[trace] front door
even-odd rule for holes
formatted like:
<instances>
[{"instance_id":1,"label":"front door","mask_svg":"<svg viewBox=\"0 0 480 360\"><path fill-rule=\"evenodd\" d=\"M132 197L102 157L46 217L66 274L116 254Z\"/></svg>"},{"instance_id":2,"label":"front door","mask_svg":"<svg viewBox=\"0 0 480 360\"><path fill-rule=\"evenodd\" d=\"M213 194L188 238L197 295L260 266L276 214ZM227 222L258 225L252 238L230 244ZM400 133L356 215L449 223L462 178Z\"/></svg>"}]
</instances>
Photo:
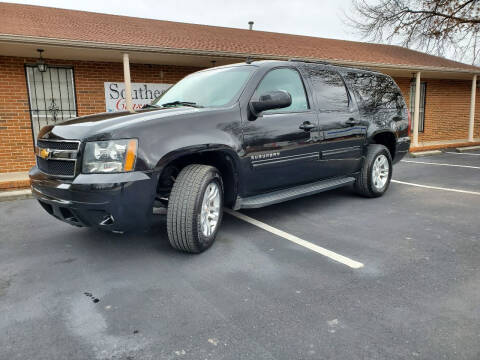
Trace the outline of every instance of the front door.
<instances>
[{"instance_id":1,"label":"front door","mask_svg":"<svg viewBox=\"0 0 480 360\"><path fill-rule=\"evenodd\" d=\"M286 90L292 97L292 103L289 107L265 112L254 121L244 123L244 148L246 159L249 163L249 168L246 185L247 195L270 191L277 189L311 181L318 177L316 166L319 157L318 146L318 118L310 106L303 81L298 71L292 67L275 68L266 74L258 86L252 98L255 99L267 92L279 90Z\"/></svg>"}]
</instances>

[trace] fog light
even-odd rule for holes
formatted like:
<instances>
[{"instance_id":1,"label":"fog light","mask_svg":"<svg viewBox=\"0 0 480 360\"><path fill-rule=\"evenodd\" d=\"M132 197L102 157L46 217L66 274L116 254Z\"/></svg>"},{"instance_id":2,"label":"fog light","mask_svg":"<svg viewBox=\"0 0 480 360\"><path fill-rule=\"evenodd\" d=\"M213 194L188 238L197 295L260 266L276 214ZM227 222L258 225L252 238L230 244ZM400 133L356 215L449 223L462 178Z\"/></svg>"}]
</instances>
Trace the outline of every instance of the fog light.
<instances>
[{"instance_id":1,"label":"fog light","mask_svg":"<svg viewBox=\"0 0 480 360\"><path fill-rule=\"evenodd\" d=\"M92 184L91 187L92 190L105 190L112 189L115 185L115 183L106 183L102 184Z\"/></svg>"}]
</instances>

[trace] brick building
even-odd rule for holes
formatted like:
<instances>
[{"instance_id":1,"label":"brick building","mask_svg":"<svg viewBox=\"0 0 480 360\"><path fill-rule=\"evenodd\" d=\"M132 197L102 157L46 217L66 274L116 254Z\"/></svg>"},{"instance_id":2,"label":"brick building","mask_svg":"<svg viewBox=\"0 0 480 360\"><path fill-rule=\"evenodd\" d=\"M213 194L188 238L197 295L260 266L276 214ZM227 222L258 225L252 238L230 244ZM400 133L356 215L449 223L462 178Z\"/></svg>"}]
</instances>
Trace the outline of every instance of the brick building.
<instances>
[{"instance_id":1,"label":"brick building","mask_svg":"<svg viewBox=\"0 0 480 360\"><path fill-rule=\"evenodd\" d=\"M130 74L133 88L134 102L143 97L151 97L191 72L207 67L243 61L248 57L255 59L288 59L292 57L328 61L336 64L366 67L392 75L399 85L409 106L417 99L418 106L410 106L413 120L412 148L422 149L480 143L479 109L475 107L477 79L480 68L396 46L374 44L247 30L153 20L34 6L0 3L0 176L9 172L11 181L0 189L23 185L17 181L34 163L33 146L37 131L45 124L60 123L71 117L115 110L124 106L121 89L124 84L124 76Z\"/></svg>"}]
</instances>

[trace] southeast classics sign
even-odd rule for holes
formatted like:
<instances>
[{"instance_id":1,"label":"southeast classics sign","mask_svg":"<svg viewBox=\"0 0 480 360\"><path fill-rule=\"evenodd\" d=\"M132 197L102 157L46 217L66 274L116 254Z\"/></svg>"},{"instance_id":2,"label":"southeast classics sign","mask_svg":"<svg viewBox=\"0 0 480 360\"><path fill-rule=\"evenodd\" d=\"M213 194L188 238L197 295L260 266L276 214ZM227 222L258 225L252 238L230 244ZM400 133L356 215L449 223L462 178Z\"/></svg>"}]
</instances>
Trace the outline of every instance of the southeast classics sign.
<instances>
[{"instance_id":1,"label":"southeast classics sign","mask_svg":"<svg viewBox=\"0 0 480 360\"><path fill-rule=\"evenodd\" d=\"M172 84L154 83L132 83L132 95L133 109L139 109L143 106L152 102L156 98L163 94ZM109 112L126 111L125 96L125 84L122 82L104 82L105 93L106 111Z\"/></svg>"}]
</instances>

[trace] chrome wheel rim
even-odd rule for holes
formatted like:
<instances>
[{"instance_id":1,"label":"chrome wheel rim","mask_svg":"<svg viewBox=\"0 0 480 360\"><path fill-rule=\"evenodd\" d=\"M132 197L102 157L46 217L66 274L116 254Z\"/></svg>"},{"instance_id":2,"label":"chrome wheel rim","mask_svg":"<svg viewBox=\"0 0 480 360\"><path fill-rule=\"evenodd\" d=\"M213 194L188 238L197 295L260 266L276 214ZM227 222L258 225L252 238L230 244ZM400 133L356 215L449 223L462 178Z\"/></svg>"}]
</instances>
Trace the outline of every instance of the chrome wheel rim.
<instances>
[{"instance_id":1,"label":"chrome wheel rim","mask_svg":"<svg viewBox=\"0 0 480 360\"><path fill-rule=\"evenodd\" d=\"M218 184L213 181L207 185L203 198L201 212L200 216L201 228L203 235L207 237L211 236L215 231L218 224L219 217L220 211L220 190Z\"/></svg>"},{"instance_id":2,"label":"chrome wheel rim","mask_svg":"<svg viewBox=\"0 0 480 360\"><path fill-rule=\"evenodd\" d=\"M378 190L380 190L384 188L388 180L389 174L389 163L387 157L381 153L375 160L372 169L372 178L374 187Z\"/></svg>"}]
</instances>

